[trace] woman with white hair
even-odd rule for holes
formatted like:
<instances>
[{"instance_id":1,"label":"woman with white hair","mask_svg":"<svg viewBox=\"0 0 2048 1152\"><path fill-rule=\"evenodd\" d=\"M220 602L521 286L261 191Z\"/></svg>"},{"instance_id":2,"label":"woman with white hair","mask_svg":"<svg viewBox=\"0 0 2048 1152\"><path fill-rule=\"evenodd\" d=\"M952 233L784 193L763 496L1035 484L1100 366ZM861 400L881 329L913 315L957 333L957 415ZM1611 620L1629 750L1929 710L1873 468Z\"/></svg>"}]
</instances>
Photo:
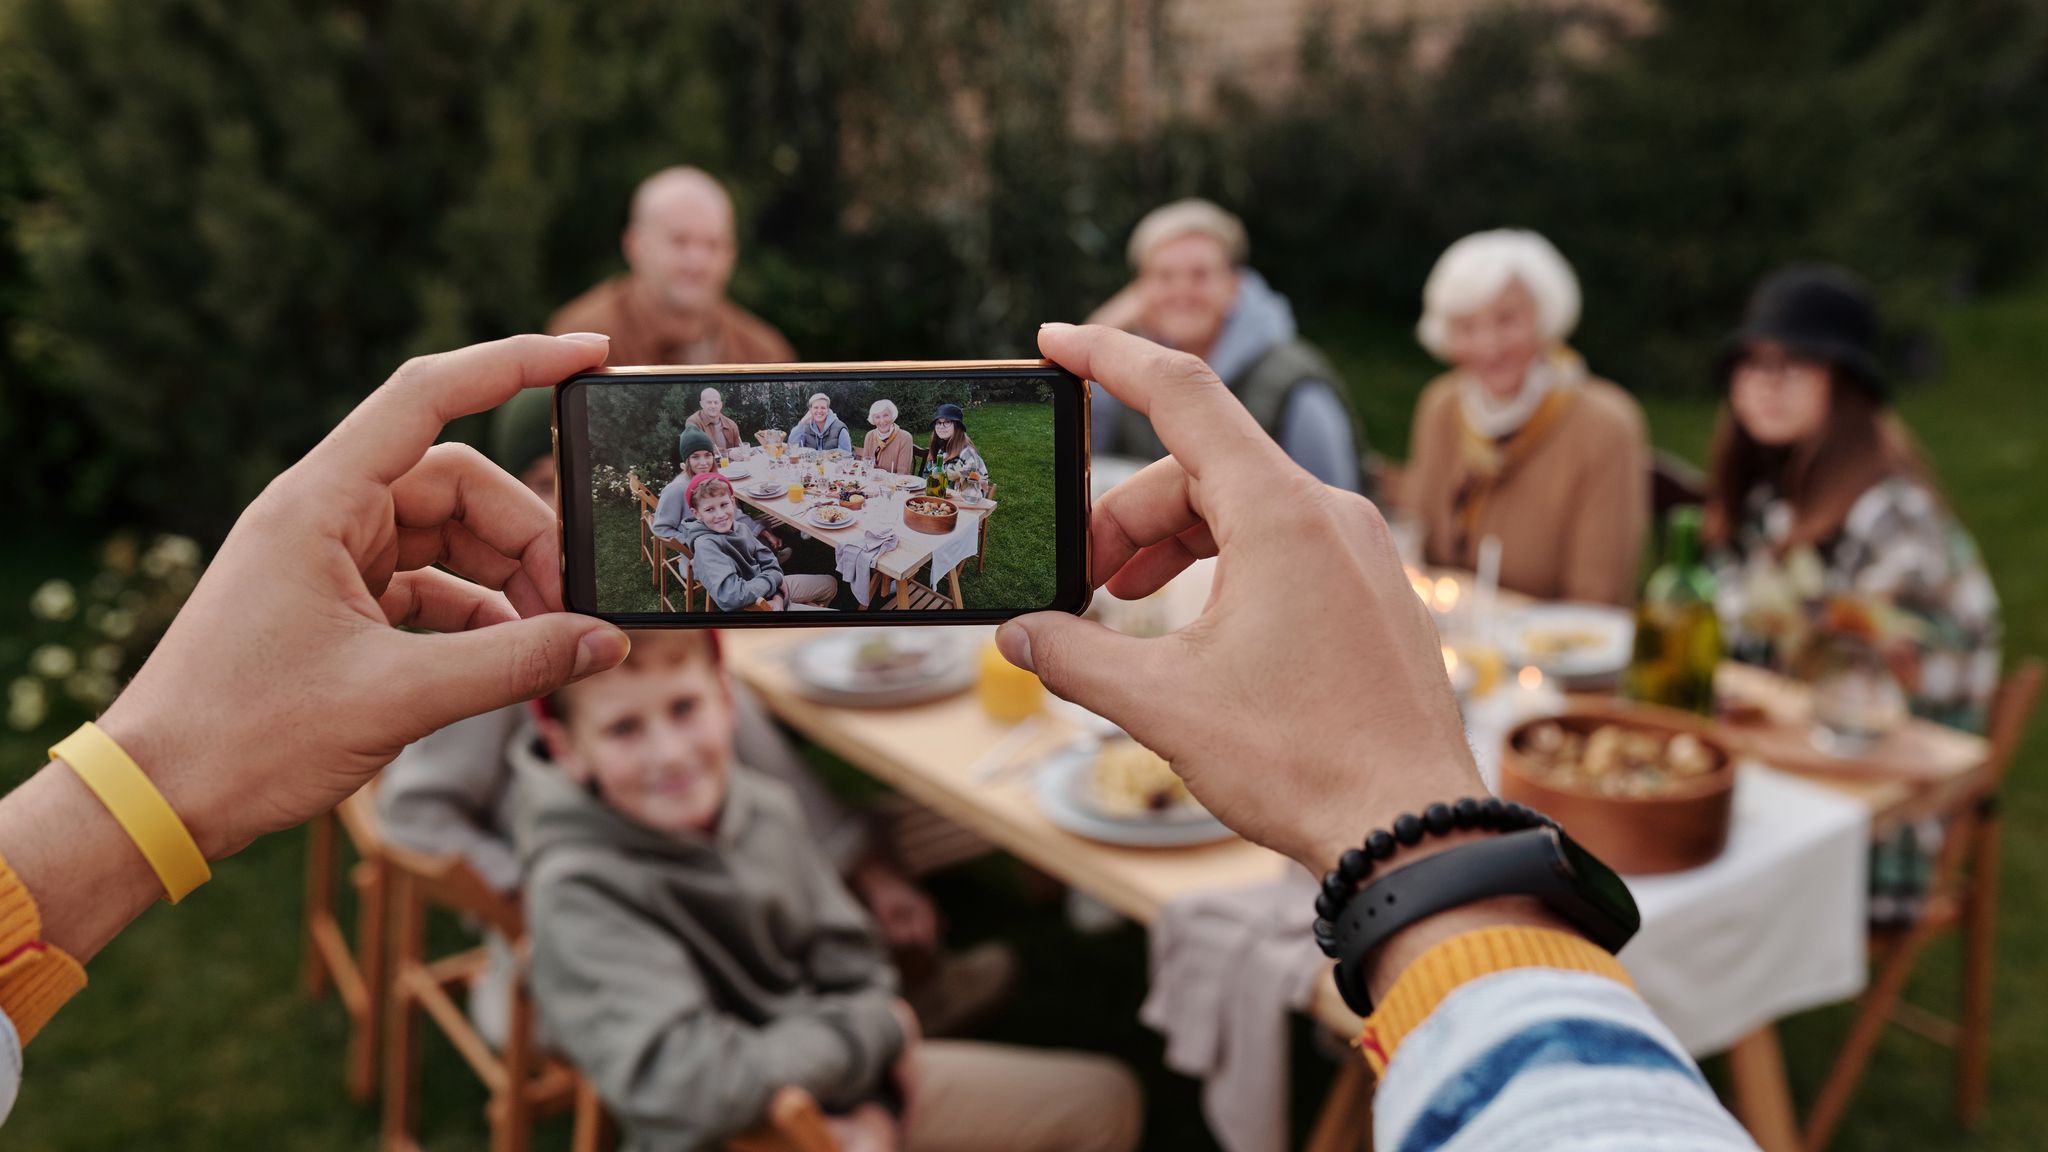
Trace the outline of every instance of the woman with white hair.
<instances>
[{"instance_id":1,"label":"woman with white hair","mask_svg":"<svg viewBox=\"0 0 2048 1152\"><path fill-rule=\"evenodd\" d=\"M850 432L833 412L831 397L820 391L808 397L806 415L788 432L787 443L792 449L801 448L823 451L837 450L843 452L851 452Z\"/></svg>"},{"instance_id":2,"label":"woman with white hair","mask_svg":"<svg viewBox=\"0 0 2048 1152\"><path fill-rule=\"evenodd\" d=\"M1246 264L1249 240L1239 218L1205 199L1184 199L1153 210L1134 228L1127 251L1136 279L1090 317L1090 322L1120 327L1204 359L1288 455L1323 482L1352 491L1363 491L1364 432L1334 369L1314 347L1299 339L1290 303ZM1097 387L1093 392L1093 449L1153 459L1166 454L1149 422Z\"/></svg>"},{"instance_id":3,"label":"woman with white hair","mask_svg":"<svg viewBox=\"0 0 2048 1152\"><path fill-rule=\"evenodd\" d=\"M890 399L877 399L869 408L868 419L872 429L866 434L859 452L860 456L871 461L876 468L893 473L908 474L912 472L915 447L912 436L897 426L898 408Z\"/></svg>"},{"instance_id":4,"label":"woman with white hair","mask_svg":"<svg viewBox=\"0 0 2048 1152\"><path fill-rule=\"evenodd\" d=\"M1649 503L1648 443L1642 409L1621 387L1589 375L1581 358L1566 342L1579 318L1580 290L1571 266L1546 239L1534 232L1505 229L1468 235L1443 252L1426 282L1418 337L1425 348L1452 367L1427 387L1418 402L1411 439L1411 458L1400 485L1400 506L1421 525L1428 563L1472 569L1487 535L1501 539L1501 586L1538 598L1628 604L1633 598Z\"/></svg>"}]
</instances>

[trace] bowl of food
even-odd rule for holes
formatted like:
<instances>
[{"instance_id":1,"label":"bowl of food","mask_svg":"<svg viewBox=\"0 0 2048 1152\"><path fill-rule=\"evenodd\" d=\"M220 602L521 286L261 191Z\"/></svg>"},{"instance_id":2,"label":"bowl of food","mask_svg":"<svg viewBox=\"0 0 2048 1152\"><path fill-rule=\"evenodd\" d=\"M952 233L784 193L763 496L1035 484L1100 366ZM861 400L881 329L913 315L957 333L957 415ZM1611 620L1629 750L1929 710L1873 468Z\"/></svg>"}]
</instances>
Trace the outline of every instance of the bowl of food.
<instances>
[{"instance_id":1,"label":"bowl of food","mask_svg":"<svg viewBox=\"0 0 2048 1152\"><path fill-rule=\"evenodd\" d=\"M907 527L923 533L944 535L953 531L958 522L958 507L951 500L930 496L912 496L905 501L904 512L904 521Z\"/></svg>"},{"instance_id":2,"label":"bowl of food","mask_svg":"<svg viewBox=\"0 0 2048 1152\"><path fill-rule=\"evenodd\" d=\"M1500 793L1503 799L1528 805L1554 818L1575 840L1620 873L1642 875L1680 871L1708 863L1724 849L1729 832L1735 776L1735 758L1704 720L1687 713L1647 705L1583 706L1561 715L1524 722L1509 733L1501 758Z\"/></svg>"}]
</instances>

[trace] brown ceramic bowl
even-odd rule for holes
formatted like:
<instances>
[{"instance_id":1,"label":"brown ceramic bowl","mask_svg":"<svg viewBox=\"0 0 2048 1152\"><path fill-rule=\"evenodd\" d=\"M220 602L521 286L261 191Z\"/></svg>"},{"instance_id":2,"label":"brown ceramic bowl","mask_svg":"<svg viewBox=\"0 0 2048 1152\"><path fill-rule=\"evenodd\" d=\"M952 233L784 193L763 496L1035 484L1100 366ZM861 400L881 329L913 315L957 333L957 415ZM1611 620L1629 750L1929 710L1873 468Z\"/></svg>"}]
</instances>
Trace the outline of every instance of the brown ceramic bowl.
<instances>
[{"instance_id":1,"label":"brown ceramic bowl","mask_svg":"<svg viewBox=\"0 0 2048 1152\"><path fill-rule=\"evenodd\" d=\"M905 502L904 523L911 529L925 533L943 535L951 533L958 522L958 508L951 500L912 493ZM916 506L920 501L941 507L936 512L920 512Z\"/></svg>"},{"instance_id":2,"label":"brown ceramic bowl","mask_svg":"<svg viewBox=\"0 0 2048 1152\"><path fill-rule=\"evenodd\" d=\"M1644 875L1681 871L1710 862L1724 849L1729 832L1736 763L1728 747L1702 718L1672 709L1618 702L1608 705L1584 705L1557 716L1524 722L1509 733L1501 758L1500 796L1549 814L1578 843L1621 874ZM1550 722L1570 732L1585 734L1609 725L1642 730L1667 738L1686 732L1696 737L1716 759L1715 767L1701 776L1677 782L1655 794L1641 797L1606 796L1554 784L1531 773L1524 743L1532 729Z\"/></svg>"}]
</instances>

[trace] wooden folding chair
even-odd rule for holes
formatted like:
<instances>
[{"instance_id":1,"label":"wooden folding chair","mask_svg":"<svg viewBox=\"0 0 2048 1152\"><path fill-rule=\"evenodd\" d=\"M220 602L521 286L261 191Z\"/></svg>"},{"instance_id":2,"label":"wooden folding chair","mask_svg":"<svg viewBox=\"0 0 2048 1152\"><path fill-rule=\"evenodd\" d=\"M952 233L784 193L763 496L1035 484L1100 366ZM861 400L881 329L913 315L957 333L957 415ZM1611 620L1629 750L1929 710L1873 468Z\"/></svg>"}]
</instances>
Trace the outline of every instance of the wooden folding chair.
<instances>
[{"instance_id":1,"label":"wooden folding chair","mask_svg":"<svg viewBox=\"0 0 2048 1152\"><path fill-rule=\"evenodd\" d=\"M683 612L693 611L695 593L703 586L693 578L693 558L687 545L654 532L653 524L659 501L659 495L639 480L636 474L628 472L629 487L638 504L640 545L643 559L653 567L651 583L655 586L662 611L674 611L666 585L672 573L683 588Z\"/></svg>"},{"instance_id":2,"label":"wooden folding chair","mask_svg":"<svg viewBox=\"0 0 2048 1152\"><path fill-rule=\"evenodd\" d=\"M333 810L309 820L306 884L305 947L302 980L307 995L318 999L331 983L341 1000L350 1023L345 1076L349 1097L361 1104L375 1096L387 986L386 926L388 921L388 867L374 812L374 780ZM335 908L336 826L342 828L357 859L346 875L357 897L355 942L352 948L344 934Z\"/></svg>"},{"instance_id":3,"label":"wooden folding chair","mask_svg":"<svg viewBox=\"0 0 2048 1152\"><path fill-rule=\"evenodd\" d=\"M461 857L432 855L393 845L387 846L394 920L382 1145L384 1152L419 1152L414 1134L419 1078L419 1020L422 1013L435 1023L490 1093L486 1110L492 1152L524 1152L530 1146L532 1125L541 1117L568 1109L575 1113L572 1147L578 1152L600 1152L610 1137L596 1095L570 1065L541 1051L535 1041L533 1009L522 979L508 982L507 1034L502 1049L494 1049L476 1030L454 992L475 986L489 965L488 947L480 946L431 962L425 955L425 917L430 906L461 914L512 941L514 954L524 954L523 916L517 898L494 891Z\"/></svg>"},{"instance_id":4,"label":"wooden folding chair","mask_svg":"<svg viewBox=\"0 0 2048 1152\"><path fill-rule=\"evenodd\" d=\"M1860 1000L1846 1040L1816 1099L1802 1135L1807 1152L1820 1152L1831 1140L1888 1022L1893 1022L1958 1050L1956 1104L1959 1123L1972 1129L1981 1117L1985 1095L1992 996L2000 828L1999 789L2026 729L2042 686L2044 664L2030 658L2000 684L1989 718L1990 755L1943 816L1945 836L1920 915L1914 923L1900 930L1874 934L1870 945L1877 973ZM1905 984L1926 946L1955 930L1962 934L1961 1022L1951 1022L1901 1000Z\"/></svg>"},{"instance_id":5,"label":"wooden folding chair","mask_svg":"<svg viewBox=\"0 0 2048 1152\"><path fill-rule=\"evenodd\" d=\"M443 1033L491 1094L486 1109L493 1152L526 1152L534 1122L566 1109L572 1112L572 1152L604 1152L613 1145L614 1130L594 1085L565 1061L540 1050L535 1041L533 1006L522 979L510 981L507 1035L502 1050L495 1050L477 1031L455 996L456 990L474 987L489 965L489 950L481 946L430 962L424 954L425 916L430 907L462 914L512 940L514 955L526 954L523 917L517 898L495 892L464 860L391 846L387 857L394 919L382 1152L420 1152L414 1133L419 1072L418 1019L422 1011ZM765 1124L726 1143L728 1152L838 1152L821 1110L807 1091L791 1086L776 1093Z\"/></svg>"}]
</instances>

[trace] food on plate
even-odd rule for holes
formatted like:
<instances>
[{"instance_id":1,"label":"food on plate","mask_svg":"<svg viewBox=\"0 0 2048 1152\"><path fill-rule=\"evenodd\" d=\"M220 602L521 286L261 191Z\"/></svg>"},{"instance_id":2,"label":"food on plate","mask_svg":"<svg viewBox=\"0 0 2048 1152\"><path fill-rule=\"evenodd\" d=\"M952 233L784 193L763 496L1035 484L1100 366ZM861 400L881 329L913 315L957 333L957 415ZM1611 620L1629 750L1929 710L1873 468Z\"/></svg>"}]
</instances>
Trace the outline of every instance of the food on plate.
<instances>
[{"instance_id":1,"label":"food on plate","mask_svg":"<svg viewBox=\"0 0 2048 1152\"><path fill-rule=\"evenodd\" d=\"M1719 754L1694 735L1682 732L1671 736L1617 724L1603 724L1584 733L1571 731L1555 723L1543 723L1526 730L1518 744L1530 776L1554 787L1609 797L1653 797L1712 773L1720 764Z\"/></svg>"},{"instance_id":2,"label":"food on plate","mask_svg":"<svg viewBox=\"0 0 2048 1152\"><path fill-rule=\"evenodd\" d=\"M1539 662L1553 660L1587 650L1602 648L1610 642L1608 634L1593 629L1581 628L1539 628L1528 628L1520 634L1521 647L1529 659Z\"/></svg>"},{"instance_id":3,"label":"food on plate","mask_svg":"<svg viewBox=\"0 0 2048 1152\"><path fill-rule=\"evenodd\" d=\"M847 508L857 510L863 507L866 499L864 495L857 491L844 497L844 503Z\"/></svg>"},{"instance_id":4,"label":"food on plate","mask_svg":"<svg viewBox=\"0 0 2048 1152\"><path fill-rule=\"evenodd\" d=\"M943 500L927 498L910 499L906 504L907 508L922 515L937 516L943 516L952 513L953 509Z\"/></svg>"},{"instance_id":5,"label":"food on plate","mask_svg":"<svg viewBox=\"0 0 2048 1152\"><path fill-rule=\"evenodd\" d=\"M1092 796L1104 813L1119 816L1140 816L1160 814L1195 803L1185 784L1172 770L1168 762L1140 744L1129 740L1117 740L1106 743L1097 755L1092 768Z\"/></svg>"},{"instance_id":6,"label":"food on plate","mask_svg":"<svg viewBox=\"0 0 2048 1152\"><path fill-rule=\"evenodd\" d=\"M818 522L825 525L836 525L846 523L852 519L851 514L844 509L834 506L826 506L815 510L814 519Z\"/></svg>"},{"instance_id":7,"label":"food on plate","mask_svg":"<svg viewBox=\"0 0 2048 1152\"><path fill-rule=\"evenodd\" d=\"M934 654L930 648L903 644L894 638L884 635L864 640L855 651L854 660L856 667L861 674L883 679L895 678L919 671L930 661Z\"/></svg>"}]
</instances>

